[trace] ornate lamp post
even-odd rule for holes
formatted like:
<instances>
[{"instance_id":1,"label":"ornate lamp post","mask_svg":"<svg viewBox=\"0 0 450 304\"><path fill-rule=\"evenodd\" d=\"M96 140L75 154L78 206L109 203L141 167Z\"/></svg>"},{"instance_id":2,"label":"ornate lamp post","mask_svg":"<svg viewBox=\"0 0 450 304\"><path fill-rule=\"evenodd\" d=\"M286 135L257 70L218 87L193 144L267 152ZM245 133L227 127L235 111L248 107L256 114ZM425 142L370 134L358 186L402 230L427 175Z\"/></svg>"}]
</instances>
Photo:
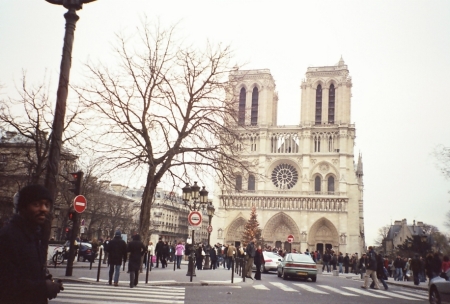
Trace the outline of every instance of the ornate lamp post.
<instances>
[{"instance_id":1,"label":"ornate lamp post","mask_svg":"<svg viewBox=\"0 0 450 304\"><path fill-rule=\"evenodd\" d=\"M195 181L193 186L189 186L187 182L185 187L182 188L183 193L182 198L185 206L189 208L190 211L199 211L201 207L204 209L207 203L208 199L208 191L206 191L204 185L200 192L200 188ZM195 256L195 242L194 238L195 234L195 230L192 229L191 236L190 252L190 256L189 261L187 276L196 276L195 271L193 260Z\"/></svg>"},{"instance_id":2,"label":"ornate lamp post","mask_svg":"<svg viewBox=\"0 0 450 304\"><path fill-rule=\"evenodd\" d=\"M68 11L64 16L66 20L66 26L61 63L60 68L60 73L54 117L52 128L51 139L46 170L45 185L55 201L57 193L56 183L59 170L59 166L62 143L62 135L64 127L64 122L68 92L69 79L71 64L71 59L74 37L75 26L79 17L75 11L82 9L82 4L91 2L96 0L45 0L50 3L64 6ZM52 219L50 218L45 225L43 232L43 238L46 244L51 232L51 223ZM66 276L72 276L72 259L68 260L68 271L66 271Z\"/></svg>"},{"instance_id":3,"label":"ornate lamp post","mask_svg":"<svg viewBox=\"0 0 450 304\"><path fill-rule=\"evenodd\" d=\"M215 209L211 201L210 201L207 206L207 213L209 218L208 233L208 247L210 247L211 246L210 241L210 237L212 230L211 221L212 223L212 218L214 214ZM208 252L206 252L205 264L204 269L211 269L210 264L210 254L208 249Z\"/></svg>"}]
</instances>

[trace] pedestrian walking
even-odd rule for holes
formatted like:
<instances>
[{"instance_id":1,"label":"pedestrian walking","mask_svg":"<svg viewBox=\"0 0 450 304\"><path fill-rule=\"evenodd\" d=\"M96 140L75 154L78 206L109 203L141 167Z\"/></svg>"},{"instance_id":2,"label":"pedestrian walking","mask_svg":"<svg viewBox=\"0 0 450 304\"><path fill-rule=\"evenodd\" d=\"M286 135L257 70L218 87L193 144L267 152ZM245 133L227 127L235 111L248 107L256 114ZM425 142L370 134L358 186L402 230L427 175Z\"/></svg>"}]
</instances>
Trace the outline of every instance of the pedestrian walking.
<instances>
[{"instance_id":1,"label":"pedestrian walking","mask_svg":"<svg viewBox=\"0 0 450 304\"><path fill-rule=\"evenodd\" d=\"M234 245L230 244L227 247L227 254L226 252L227 260L227 269L230 270L230 268L233 268L235 254L236 252L236 248Z\"/></svg>"},{"instance_id":2,"label":"pedestrian walking","mask_svg":"<svg viewBox=\"0 0 450 304\"><path fill-rule=\"evenodd\" d=\"M163 251L164 243L162 240L162 238L159 238L158 244L157 242L155 249L156 255L156 266L154 267L158 268L159 267L159 263L161 262L161 266L162 268L166 267L163 265L165 265L162 260L163 260Z\"/></svg>"},{"instance_id":3,"label":"pedestrian walking","mask_svg":"<svg viewBox=\"0 0 450 304\"><path fill-rule=\"evenodd\" d=\"M196 265L198 270L202 270L203 263L204 253L202 246L202 244L199 244L197 249L196 252Z\"/></svg>"},{"instance_id":4,"label":"pedestrian walking","mask_svg":"<svg viewBox=\"0 0 450 304\"><path fill-rule=\"evenodd\" d=\"M104 255L103 264L104 264L108 263L109 266L108 257L108 254L107 247L110 241L110 237L108 236L103 244Z\"/></svg>"},{"instance_id":5,"label":"pedestrian walking","mask_svg":"<svg viewBox=\"0 0 450 304\"><path fill-rule=\"evenodd\" d=\"M45 255L46 249L42 243L41 229L46 221L50 211L53 200L48 190L42 186L38 185L32 185L22 188L14 198L14 211L15 213L9 223L0 230L0 303L47 303L47 299L54 299L61 290L64 290L62 282L54 282L46 267L46 259Z\"/></svg>"},{"instance_id":6,"label":"pedestrian walking","mask_svg":"<svg viewBox=\"0 0 450 304\"><path fill-rule=\"evenodd\" d=\"M177 267L179 269L181 269L181 261L185 250L185 246L183 245L181 241L180 240L175 248L176 257Z\"/></svg>"},{"instance_id":7,"label":"pedestrian walking","mask_svg":"<svg viewBox=\"0 0 450 304\"><path fill-rule=\"evenodd\" d=\"M418 254L415 254L414 258L412 259L411 264L410 266L413 273L413 275L414 285L418 285L420 284L420 280L419 277L421 268L422 268L420 259Z\"/></svg>"},{"instance_id":8,"label":"pedestrian walking","mask_svg":"<svg viewBox=\"0 0 450 304\"><path fill-rule=\"evenodd\" d=\"M138 285L139 274L141 265L141 258L144 254L147 249L142 242L139 234L135 234L137 235L132 236L132 242L128 243L127 250L130 254L129 257L128 269L130 276L130 289Z\"/></svg>"},{"instance_id":9,"label":"pedestrian walking","mask_svg":"<svg viewBox=\"0 0 450 304\"><path fill-rule=\"evenodd\" d=\"M254 260L255 268L256 266L255 280L261 280L261 266L264 262L263 253L260 245L259 244L255 252Z\"/></svg>"},{"instance_id":10,"label":"pedestrian walking","mask_svg":"<svg viewBox=\"0 0 450 304\"><path fill-rule=\"evenodd\" d=\"M255 246L256 239L254 239L247 245L246 252L246 257L247 261L246 270L246 277L251 278L252 278L252 268L254 261L256 249Z\"/></svg>"},{"instance_id":11,"label":"pedestrian walking","mask_svg":"<svg viewBox=\"0 0 450 304\"><path fill-rule=\"evenodd\" d=\"M214 246L210 246L210 248L209 253L211 262L210 269L216 269L217 263L217 258L216 247Z\"/></svg>"},{"instance_id":12,"label":"pedestrian walking","mask_svg":"<svg viewBox=\"0 0 450 304\"><path fill-rule=\"evenodd\" d=\"M369 277L371 277L374 282L374 289L380 289L377 277L377 258L372 246L369 246L369 251L366 257L366 262L365 260L366 268L366 273L364 277L364 285L361 286L361 288L366 289L368 288Z\"/></svg>"},{"instance_id":13,"label":"pedestrian walking","mask_svg":"<svg viewBox=\"0 0 450 304\"><path fill-rule=\"evenodd\" d=\"M377 269L376 273L377 275L377 279L382 283L385 290L388 290L388 287L385 281L386 278L387 280L387 277L384 270L385 270L383 261L382 254L378 254L376 255L377 261ZM372 281L370 288L372 288L373 289L375 285L375 281Z\"/></svg>"},{"instance_id":14,"label":"pedestrian walking","mask_svg":"<svg viewBox=\"0 0 450 304\"><path fill-rule=\"evenodd\" d=\"M112 285L112 279L114 273L114 286L118 286L121 264L122 266L122 260L125 264L127 260L127 246L124 240L122 239L120 230L117 230L114 237L108 244L107 249L109 256L109 267L110 265L109 274L109 285Z\"/></svg>"}]
</instances>

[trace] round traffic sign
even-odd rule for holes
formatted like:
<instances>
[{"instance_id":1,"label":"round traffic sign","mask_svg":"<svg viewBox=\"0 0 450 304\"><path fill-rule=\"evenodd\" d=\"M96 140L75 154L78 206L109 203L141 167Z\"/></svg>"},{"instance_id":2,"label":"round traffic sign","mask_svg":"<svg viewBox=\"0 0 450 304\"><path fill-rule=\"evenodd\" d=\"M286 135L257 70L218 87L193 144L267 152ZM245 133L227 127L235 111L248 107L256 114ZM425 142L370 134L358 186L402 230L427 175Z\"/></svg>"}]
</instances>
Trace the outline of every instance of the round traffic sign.
<instances>
[{"instance_id":1,"label":"round traffic sign","mask_svg":"<svg viewBox=\"0 0 450 304\"><path fill-rule=\"evenodd\" d=\"M84 212L87 206L87 202L86 198L82 195L79 195L74 198L74 202L73 205L76 212L80 213Z\"/></svg>"},{"instance_id":2,"label":"round traffic sign","mask_svg":"<svg viewBox=\"0 0 450 304\"><path fill-rule=\"evenodd\" d=\"M294 236L292 235L288 235L287 240L290 244L291 243L294 241Z\"/></svg>"},{"instance_id":3,"label":"round traffic sign","mask_svg":"<svg viewBox=\"0 0 450 304\"><path fill-rule=\"evenodd\" d=\"M208 233L211 233L213 230L213 228L210 224L207 229Z\"/></svg>"},{"instance_id":4,"label":"round traffic sign","mask_svg":"<svg viewBox=\"0 0 450 304\"><path fill-rule=\"evenodd\" d=\"M202 222L202 214L198 211L191 211L188 216L188 221L191 226L200 226Z\"/></svg>"}]
</instances>

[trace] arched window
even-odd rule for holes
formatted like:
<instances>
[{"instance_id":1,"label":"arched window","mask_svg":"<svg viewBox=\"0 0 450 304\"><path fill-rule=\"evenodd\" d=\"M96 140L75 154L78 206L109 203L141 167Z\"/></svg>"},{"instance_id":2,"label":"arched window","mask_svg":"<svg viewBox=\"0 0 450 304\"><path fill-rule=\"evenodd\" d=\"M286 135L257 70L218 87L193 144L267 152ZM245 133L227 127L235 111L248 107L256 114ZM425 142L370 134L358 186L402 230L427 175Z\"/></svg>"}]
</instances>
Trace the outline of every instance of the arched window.
<instances>
[{"instance_id":1,"label":"arched window","mask_svg":"<svg viewBox=\"0 0 450 304\"><path fill-rule=\"evenodd\" d=\"M252 94L252 98L251 117L251 125L257 125L258 111L258 99L259 93L257 88L256 86L253 90Z\"/></svg>"},{"instance_id":2,"label":"arched window","mask_svg":"<svg viewBox=\"0 0 450 304\"><path fill-rule=\"evenodd\" d=\"M335 89L334 84L331 84L331 85L329 89L329 95L328 114L328 122L330 123L334 123L335 117Z\"/></svg>"},{"instance_id":3,"label":"arched window","mask_svg":"<svg viewBox=\"0 0 450 304\"><path fill-rule=\"evenodd\" d=\"M314 136L314 152L320 152L320 141L321 139L319 135L315 135L317 136Z\"/></svg>"},{"instance_id":4,"label":"arched window","mask_svg":"<svg viewBox=\"0 0 450 304\"><path fill-rule=\"evenodd\" d=\"M255 177L252 175L250 175L248 179L248 190L253 190L254 192L255 188Z\"/></svg>"},{"instance_id":5,"label":"arched window","mask_svg":"<svg viewBox=\"0 0 450 304\"><path fill-rule=\"evenodd\" d=\"M238 191L242 190L242 176L238 175L237 177L236 175L236 181L235 190L240 190Z\"/></svg>"},{"instance_id":6,"label":"arched window","mask_svg":"<svg viewBox=\"0 0 450 304\"><path fill-rule=\"evenodd\" d=\"M315 124L321 124L322 116L322 89L321 85L318 85L316 91L316 105L315 110L316 108L315 117Z\"/></svg>"},{"instance_id":7,"label":"arched window","mask_svg":"<svg viewBox=\"0 0 450 304\"><path fill-rule=\"evenodd\" d=\"M316 192L320 192L321 190L321 180L320 176L316 176L315 179L314 188L315 186L314 190L315 189L314 191Z\"/></svg>"},{"instance_id":8,"label":"arched window","mask_svg":"<svg viewBox=\"0 0 450 304\"><path fill-rule=\"evenodd\" d=\"M246 98L246 92L245 88L241 88L240 94L239 97L239 107L238 120L238 124L240 125L244 125L245 123L245 116Z\"/></svg>"},{"instance_id":9,"label":"arched window","mask_svg":"<svg viewBox=\"0 0 450 304\"><path fill-rule=\"evenodd\" d=\"M328 187L328 193L330 194L334 194L335 188L335 180L333 176L329 176L331 177L328 177L328 184L327 189Z\"/></svg>"}]
</instances>

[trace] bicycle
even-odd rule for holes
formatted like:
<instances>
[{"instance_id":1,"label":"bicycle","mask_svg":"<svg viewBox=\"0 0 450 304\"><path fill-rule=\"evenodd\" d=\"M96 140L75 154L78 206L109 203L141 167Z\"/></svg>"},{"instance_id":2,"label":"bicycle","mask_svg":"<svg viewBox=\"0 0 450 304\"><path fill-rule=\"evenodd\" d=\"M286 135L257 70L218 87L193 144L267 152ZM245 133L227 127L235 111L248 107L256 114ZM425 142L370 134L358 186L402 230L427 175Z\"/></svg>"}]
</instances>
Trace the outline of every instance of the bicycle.
<instances>
[{"instance_id":1,"label":"bicycle","mask_svg":"<svg viewBox=\"0 0 450 304\"><path fill-rule=\"evenodd\" d=\"M54 254L52 258L53 264L59 265L63 263L66 258L67 260L68 254L67 247L65 246L64 245L62 251L59 251L59 249L60 247L55 248L56 253Z\"/></svg>"}]
</instances>

